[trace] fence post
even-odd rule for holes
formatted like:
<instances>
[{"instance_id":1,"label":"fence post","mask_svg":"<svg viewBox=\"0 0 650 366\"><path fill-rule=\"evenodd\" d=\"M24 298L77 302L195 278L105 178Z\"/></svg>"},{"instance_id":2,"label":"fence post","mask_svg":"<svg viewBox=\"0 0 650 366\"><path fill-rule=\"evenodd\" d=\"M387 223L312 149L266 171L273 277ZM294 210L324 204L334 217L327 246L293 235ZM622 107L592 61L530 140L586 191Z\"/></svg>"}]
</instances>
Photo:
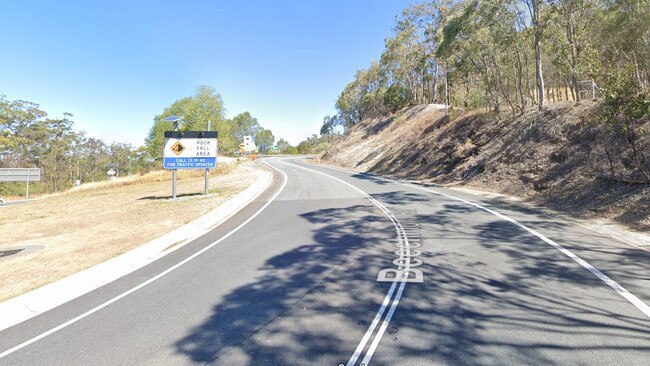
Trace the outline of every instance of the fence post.
<instances>
[{"instance_id":1,"label":"fence post","mask_svg":"<svg viewBox=\"0 0 650 366\"><path fill-rule=\"evenodd\" d=\"M30 170L28 167L27 171L27 175L26 190L26 200L29 199L29 190L30 174Z\"/></svg>"},{"instance_id":2,"label":"fence post","mask_svg":"<svg viewBox=\"0 0 650 366\"><path fill-rule=\"evenodd\" d=\"M596 98L596 85L593 79L592 78L591 83L592 99L595 100Z\"/></svg>"}]
</instances>

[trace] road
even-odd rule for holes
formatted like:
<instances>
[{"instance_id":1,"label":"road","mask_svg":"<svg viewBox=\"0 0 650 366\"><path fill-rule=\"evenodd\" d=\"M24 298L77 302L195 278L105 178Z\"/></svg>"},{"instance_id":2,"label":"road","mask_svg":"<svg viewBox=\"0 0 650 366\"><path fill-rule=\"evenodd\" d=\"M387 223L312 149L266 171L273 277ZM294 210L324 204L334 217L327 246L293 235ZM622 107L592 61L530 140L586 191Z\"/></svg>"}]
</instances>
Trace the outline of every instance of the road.
<instances>
[{"instance_id":1,"label":"road","mask_svg":"<svg viewBox=\"0 0 650 366\"><path fill-rule=\"evenodd\" d=\"M116 364L175 365L211 364L220 365L371 365L584 364L648 365L650 350L650 253L521 205L444 190L309 164L295 159L265 159L276 174L272 186L253 203L213 231L148 266L88 294L0 333L0 365L112 365ZM408 267L409 277L392 281L391 276Z\"/></svg>"}]
</instances>

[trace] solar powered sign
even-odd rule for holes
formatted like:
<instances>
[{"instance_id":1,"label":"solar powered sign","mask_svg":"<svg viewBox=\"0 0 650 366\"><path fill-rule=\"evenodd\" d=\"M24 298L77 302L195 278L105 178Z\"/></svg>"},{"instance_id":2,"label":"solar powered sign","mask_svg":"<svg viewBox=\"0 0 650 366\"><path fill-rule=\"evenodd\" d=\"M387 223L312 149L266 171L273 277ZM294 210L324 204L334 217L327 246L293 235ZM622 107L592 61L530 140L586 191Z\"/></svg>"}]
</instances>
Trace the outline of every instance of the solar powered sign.
<instances>
[{"instance_id":1,"label":"solar powered sign","mask_svg":"<svg viewBox=\"0 0 650 366\"><path fill-rule=\"evenodd\" d=\"M163 167L166 169L205 169L216 168L217 148L217 141L218 133L215 131L166 131L164 135L165 138Z\"/></svg>"}]
</instances>

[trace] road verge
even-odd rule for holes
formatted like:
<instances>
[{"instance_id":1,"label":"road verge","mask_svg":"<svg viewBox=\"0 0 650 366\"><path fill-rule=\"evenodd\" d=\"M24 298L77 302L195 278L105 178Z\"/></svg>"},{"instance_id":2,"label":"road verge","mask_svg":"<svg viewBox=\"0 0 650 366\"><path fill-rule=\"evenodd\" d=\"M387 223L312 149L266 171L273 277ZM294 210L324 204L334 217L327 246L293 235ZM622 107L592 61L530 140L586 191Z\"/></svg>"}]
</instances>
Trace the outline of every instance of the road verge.
<instances>
[{"instance_id":1,"label":"road verge","mask_svg":"<svg viewBox=\"0 0 650 366\"><path fill-rule=\"evenodd\" d=\"M246 189L207 214L135 249L87 269L6 301L0 303L0 331L22 322L100 287L132 272L176 250L213 229L231 217L261 194L270 184L272 180L272 174L267 171L261 171L259 177Z\"/></svg>"}]
</instances>

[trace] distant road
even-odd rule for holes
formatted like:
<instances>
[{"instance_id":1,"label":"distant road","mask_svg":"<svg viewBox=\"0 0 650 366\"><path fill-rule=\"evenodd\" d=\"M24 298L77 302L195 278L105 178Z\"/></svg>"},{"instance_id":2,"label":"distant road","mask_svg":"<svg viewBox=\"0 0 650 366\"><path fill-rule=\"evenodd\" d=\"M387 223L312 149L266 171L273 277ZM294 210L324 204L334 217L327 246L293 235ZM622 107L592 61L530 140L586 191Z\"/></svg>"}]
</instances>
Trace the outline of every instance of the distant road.
<instances>
[{"instance_id":1,"label":"distant road","mask_svg":"<svg viewBox=\"0 0 650 366\"><path fill-rule=\"evenodd\" d=\"M589 364L647 365L650 351L650 253L531 209L492 199L484 201L469 195L308 164L298 159L265 159L275 172L274 184L261 197L215 230L148 266L77 299L0 333L0 365L185 365L198 364L235 365L364 365ZM378 277L385 279L408 266L412 270L410 281L379 282Z\"/></svg>"}]
</instances>

